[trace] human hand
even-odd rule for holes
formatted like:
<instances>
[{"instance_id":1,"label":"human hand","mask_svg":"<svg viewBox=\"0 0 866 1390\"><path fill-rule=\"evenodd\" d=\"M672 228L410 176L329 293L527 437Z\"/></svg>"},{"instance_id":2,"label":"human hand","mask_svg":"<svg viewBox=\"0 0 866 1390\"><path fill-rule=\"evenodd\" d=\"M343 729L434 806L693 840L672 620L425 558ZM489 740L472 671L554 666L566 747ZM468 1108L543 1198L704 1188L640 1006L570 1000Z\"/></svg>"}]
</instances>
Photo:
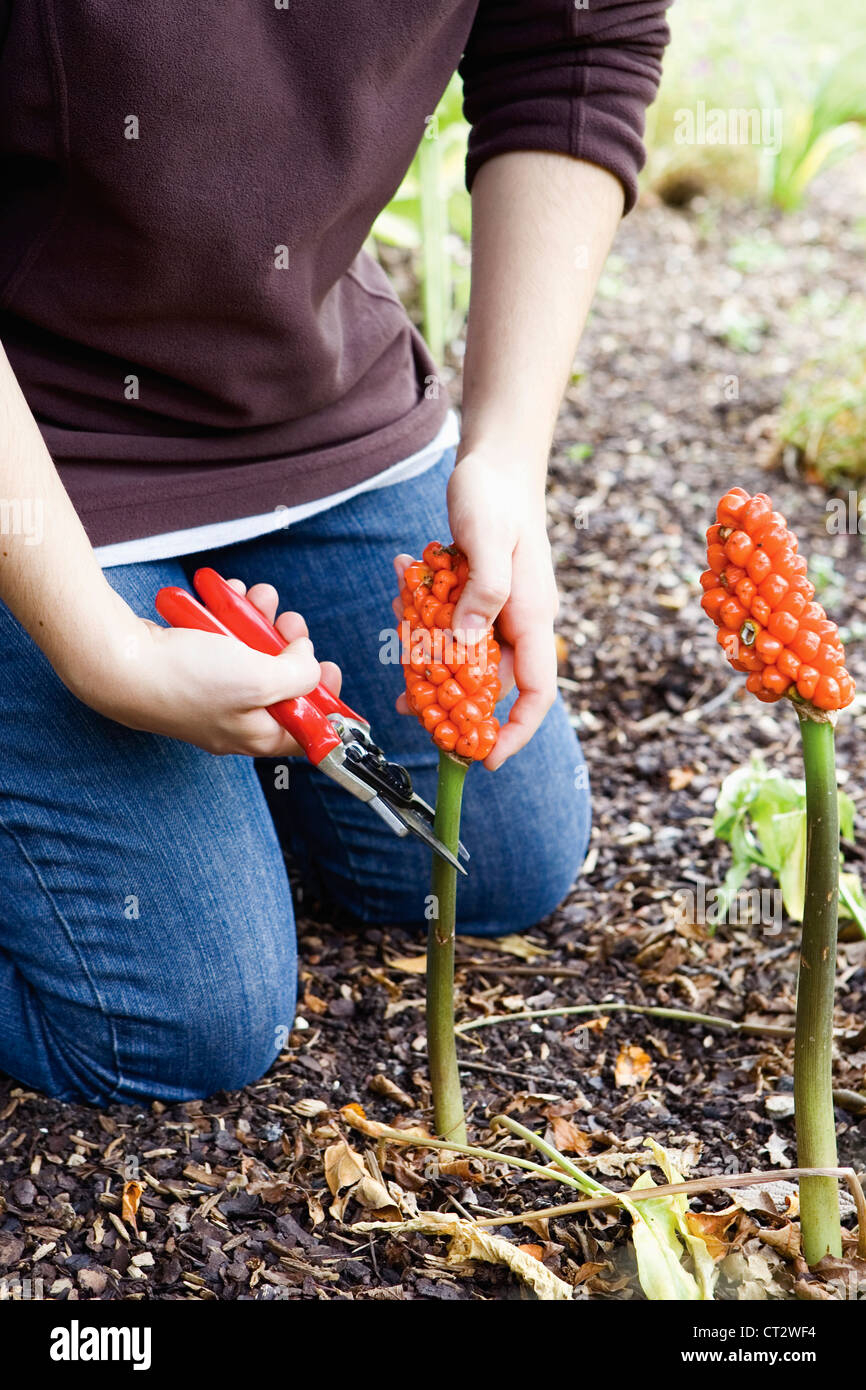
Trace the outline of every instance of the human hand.
<instances>
[{"instance_id":1,"label":"human hand","mask_svg":"<svg viewBox=\"0 0 866 1390\"><path fill-rule=\"evenodd\" d=\"M547 539L543 488L517 466L478 449L466 453L453 472L448 484L448 504L452 538L469 559L469 577L454 614L453 630L473 642L495 621L502 651L500 674L504 696L516 683L519 695L484 766L493 771L530 741L556 696L556 656L553 627L558 604L549 543ZM411 556L400 555L394 560L399 586ZM400 712L409 712L403 695L396 704ZM400 616L399 599L394 610Z\"/></svg>"},{"instance_id":2,"label":"human hand","mask_svg":"<svg viewBox=\"0 0 866 1390\"><path fill-rule=\"evenodd\" d=\"M316 661L304 619L296 612L277 613L279 595L270 584L257 584L246 595L289 643L279 656L268 656L224 636L180 628L166 628L137 617L117 596L108 647L99 662L84 661L83 668L59 673L73 693L93 708L125 726L188 741L212 753L267 757L290 756L302 753L297 743L268 712L266 706L310 692L321 680L338 695L342 677L336 664ZM239 580L229 581L242 595L246 588Z\"/></svg>"}]
</instances>

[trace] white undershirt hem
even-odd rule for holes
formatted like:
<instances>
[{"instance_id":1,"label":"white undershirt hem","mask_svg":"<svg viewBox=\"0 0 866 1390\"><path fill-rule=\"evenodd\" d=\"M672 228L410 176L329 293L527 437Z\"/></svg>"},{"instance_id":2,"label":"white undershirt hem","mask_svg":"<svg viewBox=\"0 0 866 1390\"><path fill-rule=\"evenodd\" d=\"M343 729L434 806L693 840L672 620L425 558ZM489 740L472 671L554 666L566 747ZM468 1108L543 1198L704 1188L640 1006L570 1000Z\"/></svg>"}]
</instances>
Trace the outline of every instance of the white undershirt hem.
<instances>
[{"instance_id":1,"label":"white undershirt hem","mask_svg":"<svg viewBox=\"0 0 866 1390\"><path fill-rule=\"evenodd\" d=\"M95 548L96 557L103 568L169 558L219 548L272 533L347 501L360 494L409 480L432 467L445 450L459 442L459 424L455 410L449 410L441 428L434 439L415 453L370 478L340 492L293 507L281 506L263 514L219 522L106 545Z\"/></svg>"}]
</instances>

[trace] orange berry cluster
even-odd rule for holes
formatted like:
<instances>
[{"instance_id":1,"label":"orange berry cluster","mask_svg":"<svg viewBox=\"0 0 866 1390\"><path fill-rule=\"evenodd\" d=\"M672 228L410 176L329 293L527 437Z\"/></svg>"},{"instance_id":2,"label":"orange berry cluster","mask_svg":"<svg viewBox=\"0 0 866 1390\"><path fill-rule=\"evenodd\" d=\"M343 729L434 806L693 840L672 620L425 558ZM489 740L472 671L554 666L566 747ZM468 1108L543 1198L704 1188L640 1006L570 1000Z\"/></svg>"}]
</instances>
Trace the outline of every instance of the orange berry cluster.
<instances>
[{"instance_id":1,"label":"orange berry cluster","mask_svg":"<svg viewBox=\"0 0 866 1390\"><path fill-rule=\"evenodd\" d=\"M481 642L471 647L457 641L450 628L454 610L468 576L468 561L457 548L432 542L425 547L422 560L408 565L401 594L404 621L409 623L409 640L403 642L403 660L408 704L440 749L455 753L469 761L486 759L496 743L500 723L492 714L502 689L497 673L501 651L490 628Z\"/></svg>"},{"instance_id":2,"label":"orange berry cluster","mask_svg":"<svg viewBox=\"0 0 866 1390\"><path fill-rule=\"evenodd\" d=\"M836 624L829 620L822 606L814 601L815 587L807 580L807 561L798 554L798 542L766 494L751 496L741 488L732 488L718 503L716 524L707 529L708 568L702 575L702 606L718 627L717 637L735 670L748 673L745 687L763 701L772 702L784 695L802 698L823 711L842 709L852 701L856 686L845 668L845 655Z\"/></svg>"}]
</instances>

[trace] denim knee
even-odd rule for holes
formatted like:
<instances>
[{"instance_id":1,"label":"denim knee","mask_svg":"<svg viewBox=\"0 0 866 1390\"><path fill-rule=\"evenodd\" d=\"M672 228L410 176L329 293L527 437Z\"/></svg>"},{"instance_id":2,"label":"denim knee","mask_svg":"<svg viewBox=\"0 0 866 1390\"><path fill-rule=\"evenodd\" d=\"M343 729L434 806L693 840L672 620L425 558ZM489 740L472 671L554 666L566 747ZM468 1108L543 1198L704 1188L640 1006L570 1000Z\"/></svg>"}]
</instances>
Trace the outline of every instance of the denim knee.
<instances>
[{"instance_id":1,"label":"denim knee","mask_svg":"<svg viewBox=\"0 0 866 1390\"><path fill-rule=\"evenodd\" d=\"M162 979L164 995L153 1003L146 1018L93 1016L83 1021L72 1037L64 1026L52 1027L47 1009L39 1009L48 1055L54 1056L50 1071L27 1079L57 1099L100 1106L158 1100L173 1102L205 1098L221 1090L237 1090L261 1078L287 1044L295 1009L295 978L275 976L265 984L259 976L245 986L234 971L220 972L213 969L208 990L184 977Z\"/></svg>"},{"instance_id":2,"label":"denim knee","mask_svg":"<svg viewBox=\"0 0 866 1390\"><path fill-rule=\"evenodd\" d=\"M161 1032L163 1041L153 1054L144 1057L142 1075L128 1074L126 1063L117 1100L134 1095L173 1100L203 1099L221 1090L236 1091L261 1078L287 1044L294 1017L296 998L295 971L272 975L255 970L245 971L238 961L210 962L208 987L203 989L200 982L191 985L177 982Z\"/></svg>"},{"instance_id":3,"label":"denim knee","mask_svg":"<svg viewBox=\"0 0 866 1390\"><path fill-rule=\"evenodd\" d=\"M532 927L554 912L568 895L578 877L587 852L591 822L590 793L567 784L558 791L557 816L553 825L537 816L528 817L525 822L514 822L499 840L495 862L486 866L483 877L479 874L475 883L468 881L458 896L458 933L495 936Z\"/></svg>"}]
</instances>

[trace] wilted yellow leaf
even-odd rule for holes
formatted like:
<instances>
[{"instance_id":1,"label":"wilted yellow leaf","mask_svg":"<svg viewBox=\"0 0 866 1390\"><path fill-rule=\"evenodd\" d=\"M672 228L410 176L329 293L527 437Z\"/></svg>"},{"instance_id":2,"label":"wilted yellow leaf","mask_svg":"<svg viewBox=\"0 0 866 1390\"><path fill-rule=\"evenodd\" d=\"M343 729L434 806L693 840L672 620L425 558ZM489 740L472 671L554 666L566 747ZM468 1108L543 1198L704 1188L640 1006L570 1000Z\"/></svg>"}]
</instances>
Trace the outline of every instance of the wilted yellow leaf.
<instances>
[{"instance_id":1,"label":"wilted yellow leaf","mask_svg":"<svg viewBox=\"0 0 866 1390\"><path fill-rule=\"evenodd\" d=\"M704 1238L691 1230L687 1222L688 1198L685 1193L632 1203L624 1202L633 1219L633 1236L641 1284L649 1300L712 1301L717 1272ZM679 1184L684 1180L668 1153L651 1138L646 1143L670 1184ZM635 1188L653 1188L655 1184L650 1174L644 1171L635 1184ZM680 1262L686 1253L691 1256L695 1273L690 1273Z\"/></svg>"},{"instance_id":2,"label":"wilted yellow leaf","mask_svg":"<svg viewBox=\"0 0 866 1390\"><path fill-rule=\"evenodd\" d=\"M352 1228L361 1231L381 1229L403 1232L417 1231L423 1234L444 1236L450 1241L446 1262L457 1265L469 1260L477 1260L506 1265L533 1289L539 1299L546 1301L567 1301L573 1298L572 1287L548 1270L534 1255L468 1220L451 1213L425 1212L410 1220L398 1223L384 1222L360 1222Z\"/></svg>"}]
</instances>

